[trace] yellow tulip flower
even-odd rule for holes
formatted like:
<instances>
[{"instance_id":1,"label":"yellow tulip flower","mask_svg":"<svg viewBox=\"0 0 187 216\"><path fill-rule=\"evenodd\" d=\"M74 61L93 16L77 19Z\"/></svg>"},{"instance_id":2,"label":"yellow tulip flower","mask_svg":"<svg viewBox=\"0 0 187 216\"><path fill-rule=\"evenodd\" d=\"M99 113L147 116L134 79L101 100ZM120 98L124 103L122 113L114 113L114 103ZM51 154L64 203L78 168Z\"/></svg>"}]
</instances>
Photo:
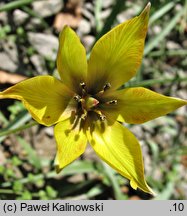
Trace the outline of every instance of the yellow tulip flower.
<instances>
[{"instance_id":1,"label":"yellow tulip flower","mask_svg":"<svg viewBox=\"0 0 187 216\"><path fill-rule=\"evenodd\" d=\"M55 160L55 164L57 173L80 156L85 150L88 141L91 145L99 157L101 158L123 176L130 180L130 185L135 189L139 188L145 192L150 193L154 193L145 181L142 155L140 146L134 135L120 123L123 122L134 124L142 123L166 114L182 106L187 104L186 100L179 99L162 95L142 87L128 88L119 90L120 86L132 78L135 74L141 63L143 54L144 44L148 26L150 4L149 2L140 15L125 22L115 27L96 42L91 52L90 58L87 63L86 53L84 48L75 32L68 26L64 27L59 37L59 47L57 59L57 68L62 80L59 80L51 76L39 76L25 80L15 85L0 93L0 98L14 98L22 101L35 120L39 123L48 126L56 124L54 128L54 132L57 145L57 154Z\"/></svg>"}]
</instances>

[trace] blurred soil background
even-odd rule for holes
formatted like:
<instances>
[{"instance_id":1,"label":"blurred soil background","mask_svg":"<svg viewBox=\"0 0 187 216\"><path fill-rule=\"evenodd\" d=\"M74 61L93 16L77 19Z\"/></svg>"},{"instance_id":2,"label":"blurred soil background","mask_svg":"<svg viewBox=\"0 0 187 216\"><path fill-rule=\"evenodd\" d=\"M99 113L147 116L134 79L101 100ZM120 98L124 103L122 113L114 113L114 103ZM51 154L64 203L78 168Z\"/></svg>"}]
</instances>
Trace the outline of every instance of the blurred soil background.
<instances>
[{"instance_id":1,"label":"blurred soil background","mask_svg":"<svg viewBox=\"0 0 187 216\"><path fill-rule=\"evenodd\" d=\"M14 100L0 100L0 199L129 199L133 200L146 199L156 199L160 200L171 199L187 199L187 108L183 107L172 113L141 125L126 125L139 139L144 156L145 174L148 183L158 195L153 197L140 191L131 189L128 181L102 162L98 158L89 146L83 156L67 167L59 174L55 173L53 164L56 148L53 132L53 127L44 127L40 125L33 125L33 121L21 102ZM91 48L97 39L114 26L139 14L148 2L143 0L93 0L14 0L0 0L0 91L24 79L39 75L56 75L57 73L55 61L58 47L58 36L64 25L68 25L74 29L80 37L89 55ZM142 65L137 74L126 86L143 86L163 94L187 99L187 0L153 0L150 15L149 28ZM22 130L26 125L27 129Z\"/></svg>"}]
</instances>

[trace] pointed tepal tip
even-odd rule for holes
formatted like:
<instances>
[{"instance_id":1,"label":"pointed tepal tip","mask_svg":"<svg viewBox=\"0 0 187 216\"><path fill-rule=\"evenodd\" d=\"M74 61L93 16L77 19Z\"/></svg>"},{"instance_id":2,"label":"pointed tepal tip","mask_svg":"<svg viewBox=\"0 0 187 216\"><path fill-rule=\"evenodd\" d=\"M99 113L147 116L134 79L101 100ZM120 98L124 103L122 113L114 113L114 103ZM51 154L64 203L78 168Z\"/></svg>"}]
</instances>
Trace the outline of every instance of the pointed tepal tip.
<instances>
[{"instance_id":1,"label":"pointed tepal tip","mask_svg":"<svg viewBox=\"0 0 187 216\"><path fill-rule=\"evenodd\" d=\"M148 17L149 16L150 6L151 8L151 4L149 1L148 3L145 7L141 14L142 17Z\"/></svg>"},{"instance_id":2,"label":"pointed tepal tip","mask_svg":"<svg viewBox=\"0 0 187 216\"><path fill-rule=\"evenodd\" d=\"M150 8L151 6L151 2L148 2L147 6L146 4L146 8Z\"/></svg>"},{"instance_id":3,"label":"pointed tepal tip","mask_svg":"<svg viewBox=\"0 0 187 216\"><path fill-rule=\"evenodd\" d=\"M151 2L148 2L144 10L145 11L149 11L151 6Z\"/></svg>"}]
</instances>

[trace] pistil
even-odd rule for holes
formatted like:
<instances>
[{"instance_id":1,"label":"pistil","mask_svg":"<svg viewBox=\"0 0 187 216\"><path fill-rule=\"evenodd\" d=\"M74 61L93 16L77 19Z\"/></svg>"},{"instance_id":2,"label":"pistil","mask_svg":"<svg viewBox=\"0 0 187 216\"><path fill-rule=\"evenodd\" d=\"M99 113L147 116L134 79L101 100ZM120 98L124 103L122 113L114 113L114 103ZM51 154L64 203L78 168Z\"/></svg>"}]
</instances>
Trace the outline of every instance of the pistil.
<instances>
[{"instance_id":1,"label":"pistil","mask_svg":"<svg viewBox=\"0 0 187 216\"><path fill-rule=\"evenodd\" d=\"M103 87L103 89L94 96L88 94L86 90L86 84L83 82L82 82L79 84L82 89L82 94L80 95L76 95L74 96L75 102L76 100L78 104L77 109L77 115L79 115L82 120L86 120L87 117L89 112L93 112L97 114L100 121L105 121L106 117L107 116L103 115L102 110L100 110L100 106L99 95L104 93L106 91L111 88L111 84L110 83L106 83ZM113 99L115 100L112 100L105 102L105 104L110 105L115 105L117 104L117 100Z\"/></svg>"}]
</instances>

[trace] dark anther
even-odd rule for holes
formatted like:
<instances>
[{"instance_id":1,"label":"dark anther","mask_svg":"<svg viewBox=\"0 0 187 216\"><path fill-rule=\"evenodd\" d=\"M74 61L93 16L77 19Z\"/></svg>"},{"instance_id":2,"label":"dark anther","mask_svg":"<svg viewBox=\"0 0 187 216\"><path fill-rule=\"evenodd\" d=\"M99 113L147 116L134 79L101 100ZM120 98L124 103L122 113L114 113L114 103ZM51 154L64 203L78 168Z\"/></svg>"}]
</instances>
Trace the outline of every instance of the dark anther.
<instances>
[{"instance_id":1,"label":"dark anther","mask_svg":"<svg viewBox=\"0 0 187 216\"><path fill-rule=\"evenodd\" d=\"M111 84L110 83L106 83L103 88L104 92L105 91L111 88Z\"/></svg>"},{"instance_id":2,"label":"dark anther","mask_svg":"<svg viewBox=\"0 0 187 216\"><path fill-rule=\"evenodd\" d=\"M116 105L117 104L117 100L110 100L112 101L108 101L107 104L112 104Z\"/></svg>"},{"instance_id":3,"label":"dark anther","mask_svg":"<svg viewBox=\"0 0 187 216\"><path fill-rule=\"evenodd\" d=\"M80 102L81 98L79 95L75 95L74 98L77 102Z\"/></svg>"},{"instance_id":4,"label":"dark anther","mask_svg":"<svg viewBox=\"0 0 187 216\"><path fill-rule=\"evenodd\" d=\"M83 89L85 89L86 85L84 82L81 82L80 85L82 88Z\"/></svg>"},{"instance_id":5,"label":"dark anther","mask_svg":"<svg viewBox=\"0 0 187 216\"><path fill-rule=\"evenodd\" d=\"M101 114L100 113L99 118L102 122L103 121L106 119L106 116Z\"/></svg>"}]
</instances>

